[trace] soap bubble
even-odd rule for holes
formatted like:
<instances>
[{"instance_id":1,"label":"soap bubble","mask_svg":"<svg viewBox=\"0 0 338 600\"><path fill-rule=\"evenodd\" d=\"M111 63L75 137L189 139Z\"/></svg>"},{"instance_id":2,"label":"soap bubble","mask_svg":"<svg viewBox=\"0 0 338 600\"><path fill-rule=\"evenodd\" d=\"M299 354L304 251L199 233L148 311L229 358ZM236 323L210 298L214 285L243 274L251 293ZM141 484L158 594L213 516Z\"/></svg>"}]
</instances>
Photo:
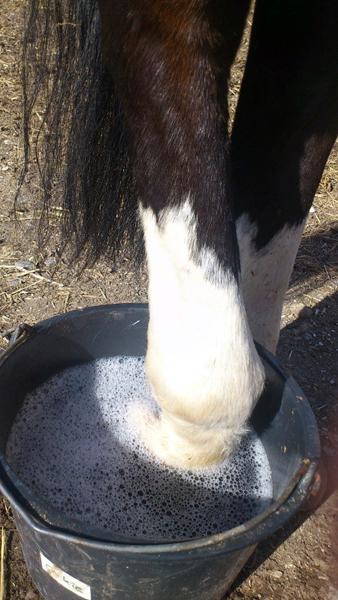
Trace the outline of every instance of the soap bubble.
<instances>
[{"instance_id":1,"label":"soap bubble","mask_svg":"<svg viewBox=\"0 0 338 600\"><path fill-rule=\"evenodd\" d=\"M65 519L70 518L83 522L83 531L88 526L102 529L114 539L114 534L137 540L168 541L196 538L225 531L248 520L267 508L272 499L272 484L270 467L263 445L252 429L246 435L233 457L216 466L188 471L169 467L154 458L147 450L127 416L131 407L141 402L147 409L156 409L145 374L143 357L118 357L104 358L64 370L47 381L27 396L14 422L7 444L6 457L13 470L34 493L45 498Z\"/></svg>"}]
</instances>

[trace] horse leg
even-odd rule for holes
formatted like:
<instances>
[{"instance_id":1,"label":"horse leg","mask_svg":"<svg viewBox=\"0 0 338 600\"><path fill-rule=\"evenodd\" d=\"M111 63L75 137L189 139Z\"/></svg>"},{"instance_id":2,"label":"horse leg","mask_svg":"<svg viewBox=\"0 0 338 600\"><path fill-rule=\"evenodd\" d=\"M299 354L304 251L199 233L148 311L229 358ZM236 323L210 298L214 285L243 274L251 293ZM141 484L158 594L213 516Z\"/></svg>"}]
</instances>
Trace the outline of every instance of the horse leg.
<instances>
[{"instance_id":1,"label":"horse leg","mask_svg":"<svg viewBox=\"0 0 338 600\"><path fill-rule=\"evenodd\" d=\"M337 134L338 81L336 76L337 38L335 30L338 16L337 3L331 0L271 2L267 0L257 0L247 65L242 85L232 137L231 150L237 234L239 244L242 276L242 290L251 330L255 339L274 353L278 342L283 301L306 220L329 153Z\"/></svg>"},{"instance_id":2,"label":"horse leg","mask_svg":"<svg viewBox=\"0 0 338 600\"><path fill-rule=\"evenodd\" d=\"M226 90L228 74L244 23L248 3L235 1L177 0L173 2L134 0L114 3L101 0L101 8L105 54L115 80L124 113L134 170L134 176L140 200L140 213L144 230L149 276L149 300L150 316L146 362L147 373L161 410L159 415L146 414L141 407L137 413L137 423L147 444L155 454L170 464L187 467L217 462L229 453L245 430L248 418L262 389L264 380L263 369L252 340L238 284L238 255L228 175Z\"/></svg>"}]
</instances>

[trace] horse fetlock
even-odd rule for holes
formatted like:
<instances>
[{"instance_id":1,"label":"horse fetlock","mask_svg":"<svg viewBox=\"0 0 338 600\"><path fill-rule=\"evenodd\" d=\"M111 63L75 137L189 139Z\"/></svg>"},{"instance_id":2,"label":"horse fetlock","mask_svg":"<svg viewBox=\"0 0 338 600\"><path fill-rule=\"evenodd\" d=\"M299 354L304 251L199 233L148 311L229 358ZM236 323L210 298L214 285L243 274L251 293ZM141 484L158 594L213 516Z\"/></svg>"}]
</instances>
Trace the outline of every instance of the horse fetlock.
<instances>
[{"instance_id":1,"label":"horse fetlock","mask_svg":"<svg viewBox=\"0 0 338 600\"><path fill-rule=\"evenodd\" d=\"M161 361L159 353L153 353L149 347L146 362L147 375L152 387L154 395L159 407L157 414L147 411L140 405L137 410L137 416L135 420L141 436L148 449L162 461L176 467L188 468L201 467L220 462L229 456L235 449L240 439L246 430L249 417L264 384L264 376L258 363L254 373L255 381L251 380L248 372L243 372L242 377L227 377L226 369L222 374L221 369L214 371L208 366L203 369L194 367L179 357L169 365ZM184 365L184 369L179 368L180 363Z\"/></svg>"},{"instance_id":2,"label":"horse fetlock","mask_svg":"<svg viewBox=\"0 0 338 600\"><path fill-rule=\"evenodd\" d=\"M131 418L145 446L156 458L170 466L187 469L200 468L219 463L229 456L236 447L240 439L246 430L245 426L240 426L232 429L227 427L222 423L213 424L207 423L201 424L191 423L166 412L154 413L140 405L133 406Z\"/></svg>"}]
</instances>

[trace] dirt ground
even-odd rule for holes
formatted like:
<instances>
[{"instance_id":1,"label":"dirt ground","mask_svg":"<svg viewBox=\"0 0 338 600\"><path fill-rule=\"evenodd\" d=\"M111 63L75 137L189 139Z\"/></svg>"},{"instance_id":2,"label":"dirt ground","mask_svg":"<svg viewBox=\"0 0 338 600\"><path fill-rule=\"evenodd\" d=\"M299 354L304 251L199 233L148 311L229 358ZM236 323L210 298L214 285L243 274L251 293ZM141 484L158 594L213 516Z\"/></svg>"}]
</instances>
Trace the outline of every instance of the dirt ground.
<instances>
[{"instance_id":1,"label":"dirt ground","mask_svg":"<svg viewBox=\"0 0 338 600\"><path fill-rule=\"evenodd\" d=\"M338 475L337 471L338 445L338 309L338 183L337 150L332 153L320 185L308 223L285 304L281 336L278 353L282 363L304 389L317 417L321 435L323 458L328 470L328 489L325 501L313 514L301 513L289 525L260 546L233 588L229 599L274 600L316 599L338 600L338 550L334 540L338 537ZM20 49L21 0L8 0L0 5L0 311L0 348L5 349L7 344L7 332L22 322L30 323L76 308L109 302L146 301L146 274L135 272L126 259L117 270L105 261L79 275L71 264L59 256L57 234L61 211L56 204L53 211L54 232L43 251L38 251L35 231L38 215L33 209L37 183L25 188L19 203L17 219L13 216L13 202L22 157L20 111L21 94L17 63ZM0 498L0 517L1 535L5 548L2 600L36 600L40 598L25 567L16 530L8 503ZM244 63L248 37L246 33L234 70L230 98L231 109L235 104Z\"/></svg>"}]
</instances>

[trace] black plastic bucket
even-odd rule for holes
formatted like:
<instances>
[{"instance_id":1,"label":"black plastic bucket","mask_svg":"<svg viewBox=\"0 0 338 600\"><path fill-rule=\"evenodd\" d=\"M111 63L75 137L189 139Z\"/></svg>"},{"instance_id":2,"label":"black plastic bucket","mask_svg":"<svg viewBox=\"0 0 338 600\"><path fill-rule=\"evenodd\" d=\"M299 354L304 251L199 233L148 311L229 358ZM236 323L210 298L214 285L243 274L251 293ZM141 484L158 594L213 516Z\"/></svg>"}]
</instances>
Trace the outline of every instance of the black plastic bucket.
<instances>
[{"instance_id":1,"label":"black plastic bucket","mask_svg":"<svg viewBox=\"0 0 338 600\"><path fill-rule=\"evenodd\" d=\"M47 600L75 600L80 597L89 600L133 599L182 600L218 600L222 598L260 540L269 536L292 516L306 497L318 463L320 451L318 433L313 413L301 390L292 378L286 377L272 356L259 347L266 371L268 384L253 414L252 423L266 450L272 471L273 487L273 502L263 513L238 527L212 536L176 543L147 544L107 538L99 531L84 529L80 522L68 519L57 513L42 497L37 497L19 480L6 462L5 447L12 424L26 394L60 370L101 357L117 355L141 356L145 354L148 311L147 305L124 304L90 308L73 312L40 323L21 336L2 357L0 363L0 488L12 505L28 569L38 589Z\"/></svg>"}]
</instances>

